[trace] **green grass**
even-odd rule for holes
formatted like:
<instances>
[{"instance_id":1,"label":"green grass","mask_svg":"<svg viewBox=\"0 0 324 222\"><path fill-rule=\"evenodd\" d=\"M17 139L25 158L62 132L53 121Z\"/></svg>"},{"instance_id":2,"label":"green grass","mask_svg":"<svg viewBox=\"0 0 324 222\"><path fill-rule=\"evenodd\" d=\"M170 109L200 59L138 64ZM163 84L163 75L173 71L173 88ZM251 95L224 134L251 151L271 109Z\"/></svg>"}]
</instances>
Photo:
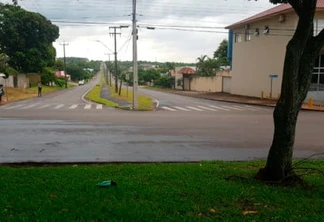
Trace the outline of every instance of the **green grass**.
<instances>
[{"instance_id":1,"label":"green grass","mask_svg":"<svg viewBox=\"0 0 324 222\"><path fill-rule=\"evenodd\" d=\"M1 166L0 171L1 178L0 183L1 194L0 199L0 221L324 221L324 183L323 176L311 174L303 178L311 185L307 188L298 187L294 188L270 186L254 180L253 177L259 168L265 164L261 160L251 162L210 162L179 164L122 164L112 165L32 167L16 168ZM299 167L315 167L324 170L324 161L309 161ZM118 183L118 187L98 188L96 184L106 180L112 180ZM225 179L233 174L244 178ZM242 215L247 212L251 214Z\"/></svg>"},{"instance_id":2,"label":"green grass","mask_svg":"<svg viewBox=\"0 0 324 222\"><path fill-rule=\"evenodd\" d=\"M7 100L10 102L12 102L30 98L37 97L38 89L37 87L33 87L25 89L15 88L9 87L4 89L6 94L4 97L5 100L9 99ZM65 88L63 88L56 86L47 86L43 85L42 88L42 93L43 95L47 93L64 89Z\"/></svg>"},{"instance_id":3,"label":"green grass","mask_svg":"<svg viewBox=\"0 0 324 222\"><path fill-rule=\"evenodd\" d=\"M133 99L133 95L132 88L129 87L127 91L127 88L123 87L121 91L121 95L118 95L118 93L115 93L115 86L113 83L112 86L108 86L111 93L111 96L115 97L115 98L127 101L132 104ZM143 111L149 111L153 109L153 104L151 98L147 96L142 94L138 94L138 110Z\"/></svg>"},{"instance_id":4,"label":"green grass","mask_svg":"<svg viewBox=\"0 0 324 222\"><path fill-rule=\"evenodd\" d=\"M118 104L114 102L110 101L100 97L101 90L103 83L103 76L101 75L99 84L92 88L86 96L86 98L90 100L98 103L103 104L107 106L114 107L118 106Z\"/></svg>"}]
</instances>

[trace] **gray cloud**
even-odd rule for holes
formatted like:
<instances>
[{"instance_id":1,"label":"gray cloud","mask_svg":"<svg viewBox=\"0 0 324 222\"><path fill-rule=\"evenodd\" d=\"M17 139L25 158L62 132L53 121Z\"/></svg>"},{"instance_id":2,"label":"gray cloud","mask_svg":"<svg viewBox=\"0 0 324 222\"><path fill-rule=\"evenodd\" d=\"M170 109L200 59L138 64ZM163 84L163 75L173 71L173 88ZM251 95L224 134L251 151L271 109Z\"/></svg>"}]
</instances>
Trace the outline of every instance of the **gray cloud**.
<instances>
[{"instance_id":1,"label":"gray cloud","mask_svg":"<svg viewBox=\"0 0 324 222\"><path fill-rule=\"evenodd\" d=\"M226 31L222 28L273 6L266 0L253 1L243 0L218 0L214 1L206 0L137 0L138 25L140 25L138 47L140 59L166 61L176 61L195 62L196 58L203 54L210 56L215 51L222 40L227 37ZM57 49L58 56L62 56L62 50L58 43L62 41L66 41L70 42L69 50L68 52L70 56L80 56L94 59L98 58L103 59L108 57L103 54L108 50L94 40L101 40L112 48L113 44L113 39L109 37L109 26L116 24L131 24L132 0L58 0L54 1L36 0L23 0L18 3L27 10L41 13L60 27L60 37L54 45ZM124 47L129 50L122 53L121 59L128 60L132 58L131 41L129 47ZM126 42L131 30L123 30L123 36L118 39L120 45ZM202 29L208 31L214 31L210 33L196 32L201 29L195 29L189 27L207 27L218 27L218 28ZM153 31L145 29L145 26L155 26L157 29ZM1 1L2 2L12 2L9 0ZM104 23L102 24L90 24L88 23ZM72 24L66 22L77 22Z\"/></svg>"}]
</instances>

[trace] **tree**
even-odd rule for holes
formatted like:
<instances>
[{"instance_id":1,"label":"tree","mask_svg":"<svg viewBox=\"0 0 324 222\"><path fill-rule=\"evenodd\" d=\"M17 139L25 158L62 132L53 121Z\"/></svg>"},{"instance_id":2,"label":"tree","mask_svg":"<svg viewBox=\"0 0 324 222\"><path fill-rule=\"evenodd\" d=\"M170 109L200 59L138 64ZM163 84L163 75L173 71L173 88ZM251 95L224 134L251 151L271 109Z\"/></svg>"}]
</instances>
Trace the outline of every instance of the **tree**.
<instances>
[{"instance_id":1,"label":"tree","mask_svg":"<svg viewBox=\"0 0 324 222\"><path fill-rule=\"evenodd\" d=\"M259 171L257 177L261 179L275 181L281 181L295 176L292 166L293 149L295 138L295 133L298 115L303 102L305 99L310 86L313 69L316 59L324 43L324 29L315 37L313 32L314 28L313 23L317 0L270 0L270 2L275 4L280 3L288 3L292 6L299 18L297 26L294 35L287 45L283 71L283 77L281 89L281 95L277 103L273 114L274 122L274 133L272 142L265 167Z\"/></svg>"},{"instance_id":2,"label":"tree","mask_svg":"<svg viewBox=\"0 0 324 222\"><path fill-rule=\"evenodd\" d=\"M228 42L225 38L220 44L218 48L214 53L214 58L217 62L219 66L228 66L229 64L227 52L228 52Z\"/></svg>"},{"instance_id":3,"label":"tree","mask_svg":"<svg viewBox=\"0 0 324 222\"><path fill-rule=\"evenodd\" d=\"M214 59L209 58L207 55L202 56L197 58L198 61L196 65L197 69L197 75L204 76L215 76L216 74L216 72L219 68L218 62Z\"/></svg>"},{"instance_id":4,"label":"tree","mask_svg":"<svg viewBox=\"0 0 324 222\"><path fill-rule=\"evenodd\" d=\"M7 63L13 68L22 72L40 72L45 67L50 67L54 65L56 53L55 48L51 45L59 36L59 29L43 16L40 14L27 11L17 6L0 4L0 47L2 52L9 56L10 59Z\"/></svg>"}]
</instances>

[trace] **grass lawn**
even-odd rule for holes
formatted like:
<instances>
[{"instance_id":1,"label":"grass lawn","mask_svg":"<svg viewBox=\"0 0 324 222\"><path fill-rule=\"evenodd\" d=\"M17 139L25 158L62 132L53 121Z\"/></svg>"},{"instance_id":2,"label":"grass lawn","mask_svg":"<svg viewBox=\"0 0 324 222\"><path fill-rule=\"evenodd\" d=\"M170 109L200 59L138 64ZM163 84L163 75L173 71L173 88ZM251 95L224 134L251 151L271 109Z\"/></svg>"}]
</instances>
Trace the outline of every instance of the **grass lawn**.
<instances>
[{"instance_id":1,"label":"grass lawn","mask_svg":"<svg viewBox=\"0 0 324 222\"><path fill-rule=\"evenodd\" d=\"M25 89L24 89L8 87L4 89L6 94L3 98L6 102L7 98L9 102L12 102L30 98L37 97L38 90L37 87L33 87ZM55 91L63 89L63 88L60 87L42 86L42 94L44 94ZM71 85L68 87L72 87Z\"/></svg>"},{"instance_id":2,"label":"grass lawn","mask_svg":"<svg viewBox=\"0 0 324 222\"><path fill-rule=\"evenodd\" d=\"M308 187L279 187L271 185L266 185L253 179L253 176L265 162L259 161L251 162L208 162L181 164L117 164L82 166L75 166L21 167L23 168L0 166L0 173L1 177L0 184L1 193L0 200L0 221L203 221L324 221L324 177L314 173L303 177L309 185ZM298 167L324 169L324 161L306 161ZM114 187L100 188L96 184L106 180L113 180L118 184ZM239 177L227 178L232 175L239 175Z\"/></svg>"},{"instance_id":3,"label":"grass lawn","mask_svg":"<svg viewBox=\"0 0 324 222\"><path fill-rule=\"evenodd\" d=\"M110 86L108 86L111 93L111 96L115 97L115 98L127 101L132 104L133 96L133 92L131 87L122 87L121 94L115 93L115 85L113 84ZM153 109L153 104L151 98L142 94L138 93L138 110L147 111L149 111ZM118 86L119 88L119 85Z\"/></svg>"}]
</instances>

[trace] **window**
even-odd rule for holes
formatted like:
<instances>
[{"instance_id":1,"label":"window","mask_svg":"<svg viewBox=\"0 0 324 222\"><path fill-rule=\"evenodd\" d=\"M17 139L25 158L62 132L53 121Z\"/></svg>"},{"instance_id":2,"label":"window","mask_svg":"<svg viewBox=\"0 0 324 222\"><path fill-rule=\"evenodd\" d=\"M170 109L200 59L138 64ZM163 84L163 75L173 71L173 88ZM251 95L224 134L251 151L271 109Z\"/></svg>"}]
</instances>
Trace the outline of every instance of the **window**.
<instances>
[{"instance_id":1,"label":"window","mask_svg":"<svg viewBox=\"0 0 324 222\"><path fill-rule=\"evenodd\" d=\"M318 35L320 31L324 28L324 20L322 19L315 19L314 22L314 36Z\"/></svg>"},{"instance_id":2,"label":"window","mask_svg":"<svg viewBox=\"0 0 324 222\"><path fill-rule=\"evenodd\" d=\"M250 31L251 30L247 29L245 31L245 41L250 41L251 40L251 36Z\"/></svg>"},{"instance_id":3,"label":"window","mask_svg":"<svg viewBox=\"0 0 324 222\"><path fill-rule=\"evenodd\" d=\"M235 33L234 38L235 38L235 42L241 42L242 40L240 33Z\"/></svg>"},{"instance_id":4,"label":"window","mask_svg":"<svg viewBox=\"0 0 324 222\"><path fill-rule=\"evenodd\" d=\"M315 66L313 69L313 73L311 81L311 86L310 91L324 91L324 54L322 54L318 56L315 62Z\"/></svg>"}]
</instances>

